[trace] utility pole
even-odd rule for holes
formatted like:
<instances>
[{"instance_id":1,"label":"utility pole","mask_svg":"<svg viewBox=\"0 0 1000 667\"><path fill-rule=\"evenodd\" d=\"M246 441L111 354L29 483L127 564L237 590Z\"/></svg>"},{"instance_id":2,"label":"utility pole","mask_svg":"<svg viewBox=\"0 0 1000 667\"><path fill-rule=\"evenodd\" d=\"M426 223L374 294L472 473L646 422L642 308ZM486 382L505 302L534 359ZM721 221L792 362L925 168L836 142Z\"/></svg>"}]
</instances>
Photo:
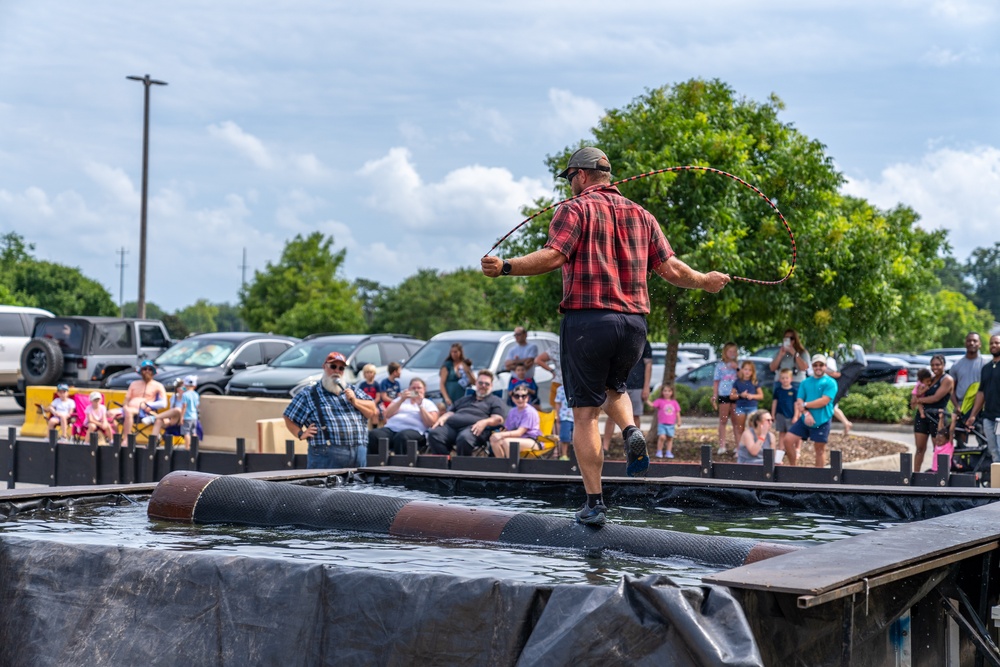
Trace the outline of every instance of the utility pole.
<instances>
[{"instance_id":1,"label":"utility pole","mask_svg":"<svg viewBox=\"0 0 1000 667\"><path fill-rule=\"evenodd\" d=\"M128 266L124 262L124 255L128 253L125 247L123 247L115 253L121 256L118 264L115 267L120 269L120 296L119 301L120 317L124 317L123 306L124 273L124 269Z\"/></svg>"},{"instance_id":2,"label":"utility pole","mask_svg":"<svg viewBox=\"0 0 1000 667\"><path fill-rule=\"evenodd\" d=\"M241 268L241 289L245 291L246 285L246 269L248 268L247 261L247 251L246 247L243 248L242 263L239 268Z\"/></svg>"},{"instance_id":3,"label":"utility pole","mask_svg":"<svg viewBox=\"0 0 1000 667\"><path fill-rule=\"evenodd\" d=\"M147 73L144 77L132 76L127 76L127 79L142 82L144 86L144 108L143 143L141 198L140 233L139 278L137 309L137 318L145 318L146 314L145 284L146 272L147 206L148 176L148 146L150 87L154 85L169 85L165 82L151 79Z\"/></svg>"}]
</instances>

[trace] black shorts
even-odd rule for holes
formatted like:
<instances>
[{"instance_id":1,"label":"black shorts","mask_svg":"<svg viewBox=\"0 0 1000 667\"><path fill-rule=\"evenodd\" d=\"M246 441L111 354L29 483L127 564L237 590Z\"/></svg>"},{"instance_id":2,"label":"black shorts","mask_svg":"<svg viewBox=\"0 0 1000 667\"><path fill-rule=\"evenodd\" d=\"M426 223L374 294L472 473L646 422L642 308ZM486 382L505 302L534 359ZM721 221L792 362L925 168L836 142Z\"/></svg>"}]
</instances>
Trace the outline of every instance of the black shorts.
<instances>
[{"instance_id":1,"label":"black shorts","mask_svg":"<svg viewBox=\"0 0 1000 667\"><path fill-rule=\"evenodd\" d=\"M641 357L646 342L647 330L645 316L602 310L576 310L566 312L560 327L560 350L564 387L569 407L599 407L605 402L608 390L624 393L629 372Z\"/></svg>"},{"instance_id":2,"label":"black shorts","mask_svg":"<svg viewBox=\"0 0 1000 667\"><path fill-rule=\"evenodd\" d=\"M721 405L722 404L735 404L737 399L732 399L728 396L722 395L717 396L717 404Z\"/></svg>"},{"instance_id":3,"label":"black shorts","mask_svg":"<svg viewBox=\"0 0 1000 667\"><path fill-rule=\"evenodd\" d=\"M914 433L921 434L936 435L938 427L938 420L939 414L942 408L929 408L925 406L926 417L921 418L918 411L914 413ZM950 414L947 416L950 418Z\"/></svg>"}]
</instances>

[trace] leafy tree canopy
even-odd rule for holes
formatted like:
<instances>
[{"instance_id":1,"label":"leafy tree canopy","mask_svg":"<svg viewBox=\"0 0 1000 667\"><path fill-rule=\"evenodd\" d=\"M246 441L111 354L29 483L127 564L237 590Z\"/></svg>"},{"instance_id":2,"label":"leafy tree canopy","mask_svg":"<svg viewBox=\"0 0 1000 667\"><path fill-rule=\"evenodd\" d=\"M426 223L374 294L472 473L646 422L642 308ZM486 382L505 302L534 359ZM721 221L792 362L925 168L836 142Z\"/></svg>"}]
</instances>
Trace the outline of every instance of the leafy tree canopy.
<instances>
[{"instance_id":1,"label":"leafy tree canopy","mask_svg":"<svg viewBox=\"0 0 1000 667\"><path fill-rule=\"evenodd\" d=\"M264 271L255 271L254 278L241 293L240 300L241 314L250 329L299 336L322 332L359 332L365 329L361 305L351 284L338 276L346 254L346 250L332 251L334 237L325 238L319 231L304 238L299 234L287 243L277 264L268 263Z\"/></svg>"},{"instance_id":2,"label":"leafy tree canopy","mask_svg":"<svg viewBox=\"0 0 1000 667\"><path fill-rule=\"evenodd\" d=\"M965 274L970 278L973 285L972 300L980 308L988 310L994 313L1000 313L1000 243L996 243L991 247L981 247L974 250L965 266Z\"/></svg>"},{"instance_id":3,"label":"leafy tree canopy","mask_svg":"<svg viewBox=\"0 0 1000 667\"><path fill-rule=\"evenodd\" d=\"M25 243L23 238L13 231L0 236L0 300L7 304L32 306L46 309L58 315L115 315L118 311L109 292L100 283L84 276L79 269L51 262L38 260L31 255L34 245Z\"/></svg>"},{"instance_id":4,"label":"leafy tree canopy","mask_svg":"<svg viewBox=\"0 0 1000 667\"><path fill-rule=\"evenodd\" d=\"M521 288L511 281L497 281L485 278L478 269L467 268L448 273L440 273L431 269L422 269L395 288L387 288L379 298L370 331L377 333L387 332L409 334L424 340L444 331L460 329L504 329L513 327L509 307L518 300L515 295Z\"/></svg>"},{"instance_id":5,"label":"leafy tree canopy","mask_svg":"<svg viewBox=\"0 0 1000 667\"><path fill-rule=\"evenodd\" d=\"M838 193L842 180L822 145L778 118L784 104L775 95L763 103L739 97L724 82L694 80L649 91L622 109L609 110L594 129L592 142L608 154L616 180L673 165L705 165L735 174L775 200L797 235L798 266L792 278L777 288L734 282L718 295L676 288L654 276L649 282L652 310L649 319L652 336L674 343L685 339L721 343L730 338L749 348L778 340L784 328L795 327L813 349L829 348L839 342L869 339L901 327L920 326L926 295L936 288L937 253L944 241L944 233L927 233L916 227L917 214L903 207L886 212ZM656 216L679 258L700 271L714 270L761 279L782 277L791 264L789 237L770 207L750 190L720 175L694 171L657 175L622 185L622 192ZM558 275L526 281L526 299L542 318L556 311ZM546 222L539 219L514 242L542 247ZM547 158L553 175L563 168L576 145ZM672 355L665 367L672 373Z\"/></svg>"}]
</instances>

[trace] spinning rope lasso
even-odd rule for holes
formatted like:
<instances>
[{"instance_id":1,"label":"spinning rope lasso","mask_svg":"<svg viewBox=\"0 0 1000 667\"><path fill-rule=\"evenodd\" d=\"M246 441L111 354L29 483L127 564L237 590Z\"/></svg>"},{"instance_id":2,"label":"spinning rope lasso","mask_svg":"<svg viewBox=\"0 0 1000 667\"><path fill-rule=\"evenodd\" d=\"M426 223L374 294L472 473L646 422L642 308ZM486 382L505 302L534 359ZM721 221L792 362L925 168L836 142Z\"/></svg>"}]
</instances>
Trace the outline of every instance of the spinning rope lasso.
<instances>
[{"instance_id":1,"label":"spinning rope lasso","mask_svg":"<svg viewBox=\"0 0 1000 667\"><path fill-rule=\"evenodd\" d=\"M755 186L732 174L715 168L691 165L662 168L612 182L609 186L615 186L651 176L669 172L694 171L700 171L712 173L727 177L750 189L770 206L780 219L790 238L792 254L792 260L788 272L781 279L770 281L760 280L739 276L731 276L731 279L748 283L760 285L777 285L786 281L793 273L796 265L797 253L794 235L787 221L774 203ZM548 211L560 205L571 201L585 194L581 193L545 207L524 220L496 242L492 248L485 254L488 255L498 248L501 244L525 224Z\"/></svg>"}]
</instances>

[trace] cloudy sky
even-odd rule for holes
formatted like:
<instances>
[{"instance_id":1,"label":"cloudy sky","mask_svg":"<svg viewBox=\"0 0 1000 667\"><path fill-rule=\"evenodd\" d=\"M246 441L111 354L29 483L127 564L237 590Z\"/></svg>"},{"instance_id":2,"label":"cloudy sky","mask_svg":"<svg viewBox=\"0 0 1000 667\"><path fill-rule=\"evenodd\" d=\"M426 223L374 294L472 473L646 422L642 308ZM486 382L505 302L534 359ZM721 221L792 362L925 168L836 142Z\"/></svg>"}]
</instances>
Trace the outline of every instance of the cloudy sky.
<instances>
[{"instance_id":1,"label":"cloudy sky","mask_svg":"<svg viewBox=\"0 0 1000 667\"><path fill-rule=\"evenodd\" d=\"M118 250L125 247L125 301L137 298L143 86L124 77L147 74L170 85L152 88L147 299L173 310L202 299L236 302L245 247L249 274L277 259L287 239L319 229L347 251L345 278L367 277L390 285L424 267L445 269L474 265L498 236L520 221L519 207L553 191L543 159L586 137L604 109L621 107L648 89L697 77L722 79L742 95L761 101L774 92L787 103L782 119L823 144L849 181L846 190L887 208L901 202L916 208L928 228L948 227L956 257L1000 240L1000 6L992 0L785 1L618 2L509 0L503 3L300 0L278 1L148 2L0 0L0 233L15 231L34 244L40 258L78 266L119 298Z\"/></svg>"}]
</instances>

